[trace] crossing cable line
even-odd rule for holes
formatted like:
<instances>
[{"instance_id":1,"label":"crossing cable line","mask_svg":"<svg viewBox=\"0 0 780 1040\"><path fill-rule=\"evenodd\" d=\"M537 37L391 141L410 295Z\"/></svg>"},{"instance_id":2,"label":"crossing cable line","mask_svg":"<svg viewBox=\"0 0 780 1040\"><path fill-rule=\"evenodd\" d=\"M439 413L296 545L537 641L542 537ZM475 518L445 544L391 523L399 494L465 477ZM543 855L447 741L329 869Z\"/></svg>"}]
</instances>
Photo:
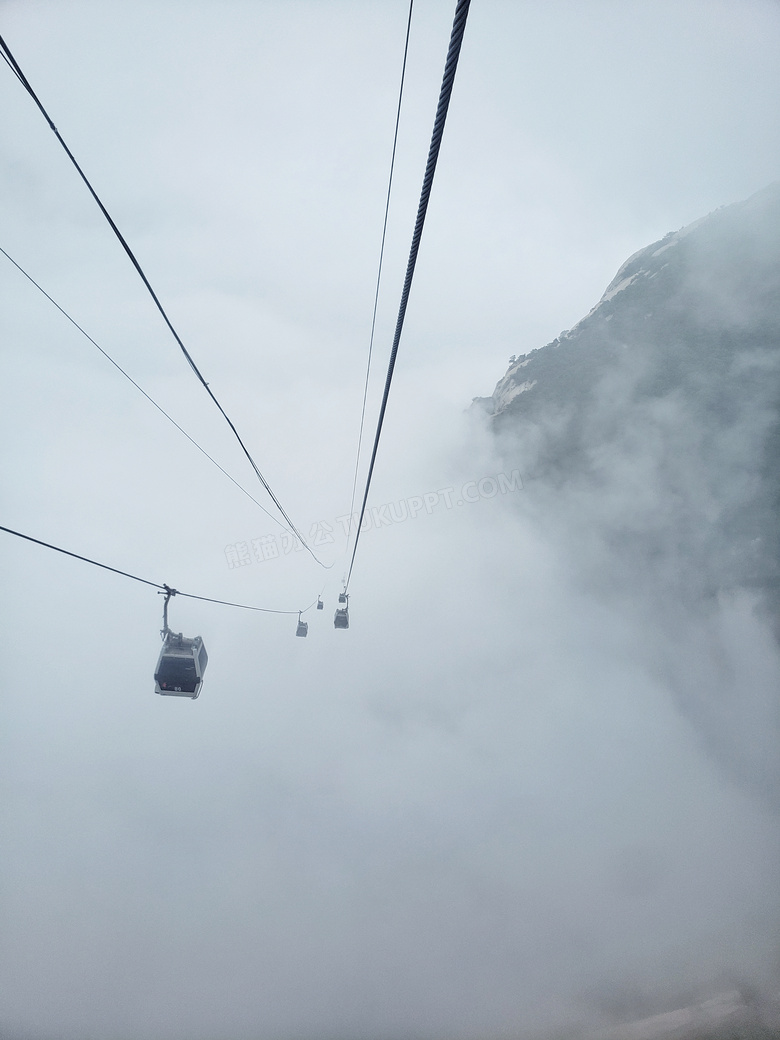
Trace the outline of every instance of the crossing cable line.
<instances>
[{"instance_id":1,"label":"crossing cable line","mask_svg":"<svg viewBox=\"0 0 780 1040\"><path fill-rule=\"evenodd\" d=\"M236 608L275 614L285 615L304 614L316 604L317 599L303 610L280 610L237 603L193 594L174 589L164 583L157 583L57 546L4 526L0 525L0 530L28 541L65 555L131 579L165 592L169 594Z\"/></svg>"},{"instance_id":2,"label":"crossing cable line","mask_svg":"<svg viewBox=\"0 0 780 1040\"><path fill-rule=\"evenodd\" d=\"M271 519L280 526L284 527L281 521L258 501L240 484L192 437L131 377L83 328L63 307L46 292L42 287L1 245L0 251L22 275L30 281L76 329L83 334L112 365L166 418L211 462L241 491Z\"/></svg>"},{"instance_id":3,"label":"crossing cable line","mask_svg":"<svg viewBox=\"0 0 780 1040\"><path fill-rule=\"evenodd\" d=\"M356 492L365 416L377 312L391 193L399 127L413 7L414 0L410 0L401 76L388 184L377 276L364 389L351 501L349 516L350 517L347 542L345 549L345 556L348 551Z\"/></svg>"},{"instance_id":4,"label":"crossing cable line","mask_svg":"<svg viewBox=\"0 0 780 1040\"><path fill-rule=\"evenodd\" d=\"M401 335L435 171L470 4L470 0L457 0L451 35L435 119L410 251L387 373L386 380L361 507L350 564L345 584L345 592L348 587L353 569L370 487Z\"/></svg>"},{"instance_id":5,"label":"crossing cable line","mask_svg":"<svg viewBox=\"0 0 780 1040\"><path fill-rule=\"evenodd\" d=\"M261 472L234 424L221 405L194 361L173 325L135 255L55 125L21 69L2 36L0 36L0 53L36 105L63 148L136 270L167 326L196 376L224 418L234 435L259 480L283 517L291 531L320 566L327 567L316 555L293 523Z\"/></svg>"}]
</instances>

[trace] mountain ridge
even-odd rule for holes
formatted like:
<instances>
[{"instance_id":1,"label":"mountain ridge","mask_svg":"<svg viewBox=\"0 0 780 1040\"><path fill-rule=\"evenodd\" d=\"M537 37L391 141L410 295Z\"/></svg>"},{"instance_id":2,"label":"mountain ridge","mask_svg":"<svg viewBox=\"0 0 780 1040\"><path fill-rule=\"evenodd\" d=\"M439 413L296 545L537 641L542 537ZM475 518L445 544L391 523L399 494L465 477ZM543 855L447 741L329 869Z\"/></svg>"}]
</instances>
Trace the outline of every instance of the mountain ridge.
<instances>
[{"instance_id":1,"label":"mountain ridge","mask_svg":"<svg viewBox=\"0 0 780 1040\"><path fill-rule=\"evenodd\" d=\"M636 647L652 677L670 694L711 755L730 776L780 811L780 710L774 671L780 632L780 182L739 203L721 209L635 252L620 268L593 309L571 329L546 346L513 360L490 398L475 399L475 413L482 413L501 463L522 475L524 492L512 506L564 568L572 584L621 618L631 616L640 635ZM752 649L743 656L732 648L748 638Z\"/></svg>"},{"instance_id":2,"label":"mountain ridge","mask_svg":"<svg viewBox=\"0 0 780 1040\"><path fill-rule=\"evenodd\" d=\"M688 589L700 595L738 587L760 589L780 620L780 533L777 520L780 503L780 181L743 201L720 209L635 252L621 266L596 305L576 325L545 346L514 359L489 398L475 398L474 406L484 410L503 452L520 470L527 485L537 480L550 487L607 492L611 503L591 502L595 518L615 546L623 545L635 559L643 557L678 566Z\"/></svg>"},{"instance_id":3,"label":"mountain ridge","mask_svg":"<svg viewBox=\"0 0 780 1040\"><path fill-rule=\"evenodd\" d=\"M744 259L745 237L741 232L744 217L752 218L761 245L769 244L774 276L773 283L775 308L780 307L780 185L778 180L743 201L722 207L638 250L623 263L597 303L573 328L562 332L553 341L514 360L490 397L473 399L477 405L486 409L491 416L500 416L518 395L519 388L525 385L527 391L537 364L539 351L555 349L567 342L577 341L585 332L592 332L596 321L605 324L621 314L625 304L633 304L640 291L648 303L661 298L668 292L672 278L679 275L681 266L691 263L690 250L678 250L678 246L693 235L692 245L695 254L703 236L710 237L713 228L720 234L721 246L737 247L735 255ZM519 381L515 377L530 364L531 368ZM660 276L661 280L650 289L647 282ZM641 276L646 280L636 286ZM664 260L657 259L665 253Z\"/></svg>"}]
</instances>

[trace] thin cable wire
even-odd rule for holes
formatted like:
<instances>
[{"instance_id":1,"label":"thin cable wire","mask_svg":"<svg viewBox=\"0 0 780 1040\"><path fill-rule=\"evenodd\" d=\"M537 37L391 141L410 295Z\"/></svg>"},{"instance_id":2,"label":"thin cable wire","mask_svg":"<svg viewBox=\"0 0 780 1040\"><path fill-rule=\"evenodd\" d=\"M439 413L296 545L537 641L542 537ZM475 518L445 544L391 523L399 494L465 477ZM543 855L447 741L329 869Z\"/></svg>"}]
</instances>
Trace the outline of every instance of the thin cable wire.
<instances>
[{"instance_id":1,"label":"thin cable wire","mask_svg":"<svg viewBox=\"0 0 780 1040\"><path fill-rule=\"evenodd\" d=\"M168 587L163 584L156 583L91 559L35 538L4 526L0 526L0 530L63 554L113 572L159 589L164 590Z\"/></svg>"},{"instance_id":2,"label":"thin cable wire","mask_svg":"<svg viewBox=\"0 0 780 1040\"><path fill-rule=\"evenodd\" d=\"M258 467L235 426L210 388L174 327L135 255L61 135L18 64L3 38L0 35L0 52L36 105L68 156L135 268L167 326L196 376L228 424L261 483L283 517L291 531L320 566L326 566L314 553L293 523Z\"/></svg>"},{"instance_id":3,"label":"thin cable wire","mask_svg":"<svg viewBox=\"0 0 780 1040\"><path fill-rule=\"evenodd\" d=\"M176 590L164 583L156 583L89 558L1 525L0 530L23 539L65 555L153 587L170 594L237 608L282 615L290 615L308 612L317 601L316 600L302 611L294 610L282 610L266 608L209 598Z\"/></svg>"},{"instance_id":4,"label":"thin cable wire","mask_svg":"<svg viewBox=\"0 0 780 1040\"><path fill-rule=\"evenodd\" d=\"M362 442L374 338L387 227L401 110L413 7L414 0L410 0L409 12L407 26L393 143L379 260L367 363L354 475L345 555L348 553L352 524Z\"/></svg>"},{"instance_id":5,"label":"thin cable wire","mask_svg":"<svg viewBox=\"0 0 780 1040\"><path fill-rule=\"evenodd\" d=\"M313 600L311 604L302 610L297 611L293 610L274 610L242 604L181 592L177 590L177 594L184 597L206 602L257 611L279 614L289 615L296 614L300 615L304 614L313 608L316 604L317 600Z\"/></svg>"},{"instance_id":6,"label":"thin cable wire","mask_svg":"<svg viewBox=\"0 0 780 1040\"><path fill-rule=\"evenodd\" d=\"M281 521L260 503L240 484L191 436L110 356L57 301L52 298L42 286L0 245L0 251L34 287L38 289L73 326L86 337L109 362L165 417L211 462L241 491L271 519L285 529Z\"/></svg>"},{"instance_id":7,"label":"thin cable wire","mask_svg":"<svg viewBox=\"0 0 780 1040\"><path fill-rule=\"evenodd\" d=\"M432 185L440 147L469 8L470 0L458 0L452 30L423 182L407 268L388 368L385 386L359 518L357 525L351 561L345 584L345 592L348 587L353 569L369 492L402 330Z\"/></svg>"}]
</instances>

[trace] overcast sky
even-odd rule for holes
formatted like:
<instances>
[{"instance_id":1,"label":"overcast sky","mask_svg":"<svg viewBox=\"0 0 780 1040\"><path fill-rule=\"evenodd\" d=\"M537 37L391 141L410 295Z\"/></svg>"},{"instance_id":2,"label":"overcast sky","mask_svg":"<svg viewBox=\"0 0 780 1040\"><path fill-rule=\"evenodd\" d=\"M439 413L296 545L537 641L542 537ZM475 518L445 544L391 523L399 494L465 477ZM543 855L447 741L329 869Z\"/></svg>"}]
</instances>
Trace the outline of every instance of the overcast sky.
<instances>
[{"instance_id":1,"label":"overcast sky","mask_svg":"<svg viewBox=\"0 0 780 1040\"><path fill-rule=\"evenodd\" d=\"M3 534L1 770L5 846L0 874L0 1031L9 1037L201 1040L232 1038L503 1037L656 1009L657 1002L742 980L777 986L778 819L774 807L729 776L649 661L654 650L688 664L705 687L710 650L768 703L780 677L776 647L748 601L731 600L709 625L690 618L678 631L597 600L570 574L567 553L528 518L528 496L467 406L502 377L509 357L542 346L585 315L630 253L721 206L746 197L780 176L780 3L474 1L469 17L370 500L397 521L364 533L351 583L351 630L337 633L331 621L345 560L342 516L348 514L407 12L405 0L99 3L3 2L1 34L139 258L182 338L297 526L313 539L328 571L283 540L281 529L196 450L0 255L2 524L140 576L199 595L297 612L323 593L306 640L294 638L296 616L256 614L177 598L171 604L172 627L204 638L211 660L197 702L153 695L162 603L155 590ZM273 509L43 118L4 63L0 68L0 244L252 495ZM454 10L454 0L416 0L412 26L367 421L375 423Z\"/></svg>"}]
</instances>

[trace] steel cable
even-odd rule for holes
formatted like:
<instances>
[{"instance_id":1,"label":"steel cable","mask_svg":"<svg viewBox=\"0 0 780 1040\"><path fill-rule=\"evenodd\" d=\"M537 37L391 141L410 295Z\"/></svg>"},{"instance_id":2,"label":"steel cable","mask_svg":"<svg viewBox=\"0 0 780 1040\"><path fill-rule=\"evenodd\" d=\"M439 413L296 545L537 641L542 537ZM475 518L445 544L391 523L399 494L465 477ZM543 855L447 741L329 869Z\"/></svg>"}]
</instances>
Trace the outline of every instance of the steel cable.
<instances>
[{"instance_id":1,"label":"steel cable","mask_svg":"<svg viewBox=\"0 0 780 1040\"><path fill-rule=\"evenodd\" d=\"M5 60L36 105L77 171L136 270L167 326L195 374L229 426L259 480L283 517L291 531L320 566L327 567L314 553L291 520L258 467L235 426L210 388L174 327L135 255L106 208L33 89L4 40L0 35L0 52Z\"/></svg>"},{"instance_id":2,"label":"steel cable","mask_svg":"<svg viewBox=\"0 0 780 1040\"><path fill-rule=\"evenodd\" d=\"M410 0L398 101L386 201L377 276L364 389L351 501L345 555L348 551L354 507L364 426L368 390L376 321L389 211L402 102L414 0Z\"/></svg>"},{"instance_id":3,"label":"steel cable","mask_svg":"<svg viewBox=\"0 0 780 1040\"><path fill-rule=\"evenodd\" d=\"M73 552L9 528L0 525L0 530L38 545L45 547L62 554L131 579L170 594L236 608L282 615L304 614L316 604L316 600L303 610L283 610L254 606L216 599L183 592L175 589L164 583L157 583Z\"/></svg>"},{"instance_id":4,"label":"steel cable","mask_svg":"<svg viewBox=\"0 0 780 1040\"><path fill-rule=\"evenodd\" d=\"M259 502L240 484L192 437L118 364L110 354L101 347L63 307L47 293L37 281L0 245L0 251L32 285L62 313L71 323L117 370L215 466L241 491L271 519L280 526L284 527L280 520L270 512Z\"/></svg>"},{"instance_id":5,"label":"steel cable","mask_svg":"<svg viewBox=\"0 0 780 1040\"><path fill-rule=\"evenodd\" d=\"M445 123L469 8L471 0L458 0L456 8L428 156L403 288L384 390L355 538L350 565L345 584L345 591L349 585L358 545L383 424L410 291Z\"/></svg>"}]
</instances>

